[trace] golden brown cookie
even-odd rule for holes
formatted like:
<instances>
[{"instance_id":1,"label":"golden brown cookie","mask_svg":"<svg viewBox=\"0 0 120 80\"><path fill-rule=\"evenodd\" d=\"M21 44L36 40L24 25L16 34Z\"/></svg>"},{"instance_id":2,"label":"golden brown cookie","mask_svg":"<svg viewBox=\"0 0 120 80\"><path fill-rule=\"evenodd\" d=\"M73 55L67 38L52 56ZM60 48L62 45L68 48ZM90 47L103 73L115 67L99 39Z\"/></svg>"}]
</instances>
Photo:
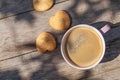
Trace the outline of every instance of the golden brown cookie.
<instances>
[{"instance_id":1,"label":"golden brown cookie","mask_svg":"<svg viewBox=\"0 0 120 80\"><path fill-rule=\"evenodd\" d=\"M65 30L69 28L70 24L70 18L68 14L64 11L62 10L60 10L56 12L54 16L51 17L49 22L50 26L56 30L61 30L59 31L64 30Z\"/></svg>"},{"instance_id":2,"label":"golden brown cookie","mask_svg":"<svg viewBox=\"0 0 120 80\"><path fill-rule=\"evenodd\" d=\"M47 32L44 32L42 33L37 37L36 42L36 46L38 50L39 51L44 52L49 51L53 51L56 47L56 41L54 37L54 36Z\"/></svg>"},{"instance_id":3,"label":"golden brown cookie","mask_svg":"<svg viewBox=\"0 0 120 80\"><path fill-rule=\"evenodd\" d=\"M54 0L33 0L33 6L36 11L45 11L49 9L53 6L54 2Z\"/></svg>"}]
</instances>

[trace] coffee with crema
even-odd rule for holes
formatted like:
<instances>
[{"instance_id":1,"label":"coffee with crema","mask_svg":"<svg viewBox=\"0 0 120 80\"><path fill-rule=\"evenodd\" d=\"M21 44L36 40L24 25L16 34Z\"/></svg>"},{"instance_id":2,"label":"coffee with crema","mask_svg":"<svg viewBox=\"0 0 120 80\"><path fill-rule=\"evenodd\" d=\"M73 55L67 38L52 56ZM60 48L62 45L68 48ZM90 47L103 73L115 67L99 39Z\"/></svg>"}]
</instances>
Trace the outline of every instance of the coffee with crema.
<instances>
[{"instance_id":1,"label":"coffee with crema","mask_svg":"<svg viewBox=\"0 0 120 80\"><path fill-rule=\"evenodd\" d=\"M68 37L67 36L66 45L66 51L68 56L71 61L72 62L78 66L82 67L86 67L90 66L94 64L98 61L102 54L103 47L102 46L102 41L99 35L98 34L98 33L91 29L83 26L83 27L73 29L70 33Z\"/></svg>"}]
</instances>

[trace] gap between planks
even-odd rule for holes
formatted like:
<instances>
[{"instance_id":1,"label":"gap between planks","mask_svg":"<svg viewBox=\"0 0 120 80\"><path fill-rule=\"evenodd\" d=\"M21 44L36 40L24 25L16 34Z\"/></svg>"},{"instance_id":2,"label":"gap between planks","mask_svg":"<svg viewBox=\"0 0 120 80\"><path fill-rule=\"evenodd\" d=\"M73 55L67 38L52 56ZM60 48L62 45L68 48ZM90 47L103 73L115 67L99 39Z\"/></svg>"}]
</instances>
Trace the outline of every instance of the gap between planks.
<instances>
[{"instance_id":1,"label":"gap between planks","mask_svg":"<svg viewBox=\"0 0 120 80\"><path fill-rule=\"evenodd\" d=\"M20 12L13 14L5 16L1 18L0 19L0 20L4 19L18 15L19 15L33 11L34 11L33 7L32 9L26 10L22 12ZM62 0L60 1L56 1L55 5L60 4L58 3L62 3L70 0Z\"/></svg>"},{"instance_id":2,"label":"gap between planks","mask_svg":"<svg viewBox=\"0 0 120 80\"><path fill-rule=\"evenodd\" d=\"M46 12L46 14L42 13L44 14L39 15L39 11L38 14L36 11L34 15L36 15L36 19L37 18L34 24L35 27L34 28L32 27L33 29L29 28L31 27L28 23L26 24L27 23L22 23L23 24L19 25L20 23L18 22L16 22L13 20L15 16L13 17L7 18L0 21L0 24L4 24L3 25L1 28L2 30L1 35L7 32L8 34L1 36L3 43L6 42L6 45L0 49L2 52L2 54L0 56L1 60L0 61L5 61L16 57L21 56L25 54L26 56L26 52L32 51L34 49L25 48L27 47L26 44L31 44L32 42L32 45L34 41L39 33L46 30L49 31L47 30L51 31L51 28L50 27L46 27L50 25L45 23L49 21L46 20L48 20L48 16L49 18L53 12L54 11L58 9L63 9L69 6L69 5L65 5L66 3L71 3L68 1L57 5L53 8L51 9L52 11L50 15L49 12L51 11ZM29 15L27 16L28 13L23 14L19 15L20 17L24 17L25 18L29 17ZM37 23L42 19L44 19L44 23ZM17 45L21 45L19 49L18 49L17 49L16 44L17 42ZM42 29L41 29L39 25L42 25L45 24L47 25L44 25ZM21 50L20 49L24 49L20 52L16 50ZM2 47L5 44L1 44ZM8 48L12 47L14 48L10 49ZM25 27L20 27L22 26L20 25L24 26ZM12 44L10 47L9 44ZM57 35L56 33L56 37L57 39ZM66 6L61 6L62 5L64 5ZM38 17L42 16L41 17L41 18ZM10 50L10 54L9 51L9 49ZM16 35L15 37L13 36ZM33 36L35 37L30 37ZM59 7L60 5L61 7ZM34 35L33 33L34 31ZM19 40L20 38L20 42ZM45 15L47 16L44 16ZM17 25L19 26L16 26ZM24 35L26 36L23 36Z\"/></svg>"},{"instance_id":3,"label":"gap between planks","mask_svg":"<svg viewBox=\"0 0 120 80\"><path fill-rule=\"evenodd\" d=\"M33 52L37 52L37 50L35 49L30 51L29 51L19 55L14 56L4 59L0 60L0 62L4 61L15 58L25 55L29 54Z\"/></svg>"}]
</instances>

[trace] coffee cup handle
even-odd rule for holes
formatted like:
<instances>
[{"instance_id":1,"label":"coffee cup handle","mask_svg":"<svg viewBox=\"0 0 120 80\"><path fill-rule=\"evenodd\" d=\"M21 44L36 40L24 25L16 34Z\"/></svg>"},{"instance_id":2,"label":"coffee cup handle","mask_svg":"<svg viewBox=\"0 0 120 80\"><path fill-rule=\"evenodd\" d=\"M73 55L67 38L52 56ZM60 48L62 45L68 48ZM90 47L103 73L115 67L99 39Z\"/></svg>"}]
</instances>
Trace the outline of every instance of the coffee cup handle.
<instances>
[{"instance_id":1,"label":"coffee cup handle","mask_svg":"<svg viewBox=\"0 0 120 80\"><path fill-rule=\"evenodd\" d=\"M110 25L107 24L104 26L99 30L103 35L111 29Z\"/></svg>"}]
</instances>

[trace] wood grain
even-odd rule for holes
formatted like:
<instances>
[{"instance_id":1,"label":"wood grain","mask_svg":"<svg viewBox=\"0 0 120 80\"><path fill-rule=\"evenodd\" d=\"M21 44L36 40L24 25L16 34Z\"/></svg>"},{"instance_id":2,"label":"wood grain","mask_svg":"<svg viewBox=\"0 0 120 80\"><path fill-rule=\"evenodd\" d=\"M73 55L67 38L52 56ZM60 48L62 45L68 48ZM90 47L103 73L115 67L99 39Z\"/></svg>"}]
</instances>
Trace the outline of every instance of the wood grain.
<instances>
[{"instance_id":1,"label":"wood grain","mask_svg":"<svg viewBox=\"0 0 120 80\"><path fill-rule=\"evenodd\" d=\"M107 80L105 79L114 80L119 80L120 78L119 73L120 75L120 66L118 69L114 69L107 72L105 72L102 74L100 74L93 76L92 77L83 79L84 80Z\"/></svg>"},{"instance_id":2,"label":"wood grain","mask_svg":"<svg viewBox=\"0 0 120 80\"><path fill-rule=\"evenodd\" d=\"M117 79L119 80L119 77L117 73L119 73L120 71L120 56L115 59L112 61L104 63L101 63L94 68L90 70L87 70L83 71L75 69L69 66L63 59L60 53L60 51L58 47L54 52L50 52L45 54L42 54L38 52L32 52L28 54L18 57L7 60L0 62L0 70L1 72L5 72L11 70L11 71L18 70L21 78L24 79L24 78L28 80L32 80L47 79L54 79L76 80L92 80L96 79L101 80L113 78L111 79L115 80L113 79ZM108 75L110 76L105 76ZM12 76L14 76L13 74ZM56 76L53 76L54 75Z\"/></svg>"},{"instance_id":3,"label":"wood grain","mask_svg":"<svg viewBox=\"0 0 120 80\"><path fill-rule=\"evenodd\" d=\"M109 8L105 9L106 6L102 6L103 12L101 12L101 8L97 9L99 11L95 11L95 10L91 12L94 8L93 8L96 5L91 5L94 6L87 9L89 10L81 12L81 3L88 4L88 6L90 6L90 4L82 2L74 2L77 0L69 0L71 1L66 1L62 3L56 4L53 8L48 11L41 13L42 12L30 11L22 13L19 15L17 15L0 20L0 72L0 79L3 80L11 79L14 80L20 80L19 77L23 80L47 80L45 79L52 80L83 80L81 79L87 80L85 79L92 80L104 80L108 79L111 80L120 79L119 75L118 75L120 71L120 45L119 47L120 41L120 34L119 36L120 28L120 23L119 25L120 19L119 12L116 7L120 8L119 7L116 3L109 5L108 6L115 9L116 14L113 16L110 14L115 12ZM87 70L83 71L75 69L69 66L63 59L61 55L60 48L61 41L63 34L64 36L65 31L61 32L53 30L49 25L49 18L58 10L66 10L71 16L72 22L71 27L73 26L81 23L94 25L94 27L99 28L101 28L104 24L113 23L118 26L115 28L111 29L108 33L104 35L106 42L106 52L104 57L101 63L94 68L90 70ZM44 54L41 53L36 51L35 42L36 37L42 32L45 32L43 31L51 32L55 37L57 41L57 48L55 51ZM18 78L14 77L18 75ZM85 6L82 7L85 8Z\"/></svg>"},{"instance_id":4,"label":"wood grain","mask_svg":"<svg viewBox=\"0 0 120 80\"><path fill-rule=\"evenodd\" d=\"M0 56L0 60L2 60L10 57L11 55L11 57L22 54L27 53L25 52L34 49L36 49L35 44L36 37L40 34L38 33L40 33L44 31L48 31L52 30L50 26L49 25L49 17L51 16L58 10L64 9L65 6L60 6L62 5L64 5L69 2L65 2L62 4L63 3L55 5L52 9L44 13L40 13L35 11L30 11L32 12L25 13L21 15L16 16L4 19L0 21L1 26L0 31L0 37L1 35L0 40L3 42L0 45L1 49L0 47L0 51L2 54Z\"/></svg>"},{"instance_id":5,"label":"wood grain","mask_svg":"<svg viewBox=\"0 0 120 80\"><path fill-rule=\"evenodd\" d=\"M33 7L32 1L34 0L0 0L0 19L2 19L15 15L13 16L27 12L33 11L34 10ZM55 0L55 4L56 4L67 1L69 0Z\"/></svg>"}]
</instances>

